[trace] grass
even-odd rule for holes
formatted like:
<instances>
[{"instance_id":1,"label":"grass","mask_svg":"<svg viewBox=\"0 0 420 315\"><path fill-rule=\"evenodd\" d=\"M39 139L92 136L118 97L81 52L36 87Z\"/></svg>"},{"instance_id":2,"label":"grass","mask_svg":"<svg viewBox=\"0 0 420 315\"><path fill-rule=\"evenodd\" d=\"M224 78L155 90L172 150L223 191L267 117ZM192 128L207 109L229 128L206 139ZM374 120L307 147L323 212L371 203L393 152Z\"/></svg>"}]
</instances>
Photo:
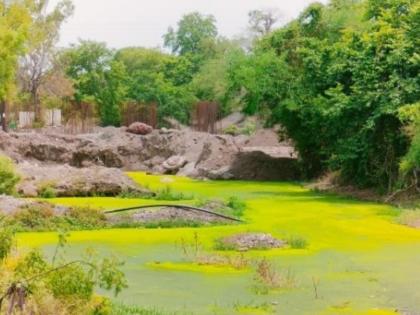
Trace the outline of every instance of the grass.
<instances>
[{"instance_id":1,"label":"grass","mask_svg":"<svg viewBox=\"0 0 420 315\"><path fill-rule=\"evenodd\" d=\"M180 192L177 192L173 191L172 187L168 185L167 184L164 188L157 190L155 196L151 198L157 200L171 201L190 200L194 199L193 195Z\"/></svg>"},{"instance_id":2,"label":"grass","mask_svg":"<svg viewBox=\"0 0 420 315\"><path fill-rule=\"evenodd\" d=\"M242 214L246 224L195 228L187 227L172 229L121 229L73 232L69 240L75 253L83 245L89 244L104 253L115 252L126 262L125 269L128 276L130 289L122 293L121 299L133 301L143 306L164 306L173 311L186 308L197 314L211 314L210 305L217 303L224 310L219 314L235 314L234 303L260 305L268 301L277 301L279 313L287 311L289 315L314 314L338 314L333 306L350 300L349 308L344 314L368 315L390 314L387 309L395 309L395 305L420 310L420 297L418 289L420 274L416 272L420 258L420 231L397 223L395 215L384 215L394 212L393 208L385 205L314 193L296 184L269 182L224 181L220 182L191 180L183 177L163 176L152 176L141 173L129 173L131 177L141 184L147 184L153 192L166 187L168 177L171 181L172 192L193 195L194 200L170 201L176 203L194 204L199 199L215 199L226 200L233 195L247 203ZM215 241L220 238L250 231L269 233L279 240L288 235L298 239L297 247L301 246L303 240L311 242L304 251L292 248L276 249L262 252L251 251L244 254L245 259L253 261L262 259L262 254L273 264L273 268L283 277L287 277L287 269L291 267L298 287L284 290L280 293L271 290L265 295L256 295L253 289L253 274L246 270L239 272L230 267L196 264L193 259L186 259L180 250L173 247L180 238L192 241L195 233L199 232L201 254L214 254ZM109 210L140 205L163 203L159 200L131 198L97 198L60 198L47 200L54 203L105 209ZM25 233L18 236L18 247L43 247L47 249L56 242L56 233ZM312 277L319 279L319 299L314 299ZM378 281L370 281L374 277Z\"/></svg>"},{"instance_id":3,"label":"grass","mask_svg":"<svg viewBox=\"0 0 420 315\"><path fill-rule=\"evenodd\" d=\"M308 242L305 238L298 236L293 236L287 240L288 245L292 248L295 249L304 249L308 247Z\"/></svg>"}]
</instances>

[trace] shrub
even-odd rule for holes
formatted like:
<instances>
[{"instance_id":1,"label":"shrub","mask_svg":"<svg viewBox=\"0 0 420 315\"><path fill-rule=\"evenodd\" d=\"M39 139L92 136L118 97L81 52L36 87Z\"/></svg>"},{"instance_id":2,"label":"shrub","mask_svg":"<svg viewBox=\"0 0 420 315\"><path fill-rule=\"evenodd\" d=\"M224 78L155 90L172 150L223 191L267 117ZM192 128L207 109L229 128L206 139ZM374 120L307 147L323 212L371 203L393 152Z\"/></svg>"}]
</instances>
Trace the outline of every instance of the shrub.
<instances>
[{"instance_id":1,"label":"shrub","mask_svg":"<svg viewBox=\"0 0 420 315\"><path fill-rule=\"evenodd\" d=\"M48 285L54 296L54 297L63 299L64 298L77 298L82 300L86 300L90 299L93 293L94 287L94 282L90 276L86 273L80 265L74 264L57 270L56 272L52 273L47 281Z\"/></svg>"},{"instance_id":2,"label":"shrub","mask_svg":"<svg viewBox=\"0 0 420 315\"><path fill-rule=\"evenodd\" d=\"M115 294L119 293L126 285L125 277L120 268L123 263L114 258L97 259L94 252L87 253L84 259L67 262L63 256L58 264L47 261L39 251L32 251L26 255L13 257L13 260L5 262L0 271L3 292L2 301L14 315L14 309L18 310L20 305L25 305L25 314L84 314L107 315L113 314L111 303L104 298L95 296L93 288L97 287L106 290L113 290ZM60 239L56 251L61 249L64 253L65 240ZM7 235L8 240L13 239L10 234L0 227L0 235Z\"/></svg>"},{"instance_id":3,"label":"shrub","mask_svg":"<svg viewBox=\"0 0 420 315\"><path fill-rule=\"evenodd\" d=\"M233 215L238 216L236 217L241 217L246 208L246 203L242 200L239 198L235 196L231 196L233 197L229 197L226 203L227 207L233 209Z\"/></svg>"},{"instance_id":4,"label":"shrub","mask_svg":"<svg viewBox=\"0 0 420 315\"><path fill-rule=\"evenodd\" d=\"M57 195L56 190L54 187L54 183L48 182L41 184L38 190L39 197L48 199L49 198L55 198Z\"/></svg>"},{"instance_id":5,"label":"shrub","mask_svg":"<svg viewBox=\"0 0 420 315\"><path fill-rule=\"evenodd\" d=\"M246 203L242 200L236 196L232 196L225 200L213 199L199 199L194 203L198 207L204 208L229 216L233 216L238 218L243 216L243 213L246 208Z\"/></svg>"},{"instance_id":6,"label":"shrub","mask_svg":"<svg viewBox=\"0 0 420 315\"><path fill-rule=\"evenodd\" d=\"M16 213L15 213L11 219L11 223L17 226L18 228L23 230L40 231L50 230L54 228L55 218L54 212L51 206L45 205L34 206L26 206Z\"/></svg>"},{"instance_id":7,"label":"shrub","mask_svg":"<svg viewBox=\"0 0 420 315\"><path fill-rule=\"evenodd\" d=\"M71 208L66 212L65 217L67 221L72 227L76 227L80 229L90 229L101 228L105 226L107 222L107 219L105 215L102 211L94 209L77 207L78 208Z\"/></svg>"},{"instance_id":8,"label":"shrub","mask_svg":"<svg viewBox=\"0 0 420 315\"><path fill-rule=\"evenodd\" d=\"M14 238L13 232L9 229L5 229L0 227L0 262L7 258L12 248L13 242L13 236Z\"/></svg>"},{"instance_id":9,"label":"shrub","mask_svg":"<svg viewBox=\"0 0 420 315\"><path fill-rule=\"evenodd\" d=\"M0 156L0 194L11 194L14 192L16 184L20 181L20 176L16 173L15 168L15 166L13 162L10 158L4 156Z\"/></svg>"},{"instance_id":10,"label":"shrub","mask_svg":"<svg viewBox=\"0 0 420 315\"><path fill-rule=\"evenodd\" d=\"M235 136L240 134L240 130L236 125L232 125L228 127L223 130L223 133L230 135Z\"/></svg>"},{"instance_id":11,"label":"shrub","mask_svg":"<svg viewBox=\"0 0 420 315\"><path fill-rule=\"evenodd\" d=\"M289 246L294 249L303 249L307 247L308 245L308 244L307 240L302 237L296 236L289 238L287 242L288 242Z\"/></svg>"},{"instance_id":12,"label":"shrub","mask_svg":"<svg viewBox=\"0 0 420 315\"><path fill-rule=\"evenodd\" d=\"M173 191L171 186L168 185L164 187L166 188L161 189L156 192L156 194L153 199L160 200L170 201L189 200L193 199L193 195L187 195L183 193L179 192L175 192Z\"/></svg>"}]
</instances>

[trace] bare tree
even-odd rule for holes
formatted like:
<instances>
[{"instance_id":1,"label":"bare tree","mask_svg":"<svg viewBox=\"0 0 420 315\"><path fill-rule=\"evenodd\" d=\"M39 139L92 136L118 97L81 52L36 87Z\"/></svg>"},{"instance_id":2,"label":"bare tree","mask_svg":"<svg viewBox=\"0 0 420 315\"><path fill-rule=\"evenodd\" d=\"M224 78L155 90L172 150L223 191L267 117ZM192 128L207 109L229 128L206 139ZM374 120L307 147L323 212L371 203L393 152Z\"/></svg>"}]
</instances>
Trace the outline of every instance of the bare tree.
<instances>
[{"instance_id":1,"label":"bare tree","mask_svg":"<svg viewBox=\"0 0 420 315\"><path fill-rule=\"evenodd\" d=\"M281 19L281 15L278 10L273 8L269 9L255 10L249 12L248 17L249 15L249 30L258 36L263 36L271 32L273 28Z\"/></svg>"},{"instance_id":2,"label":"bare tree","mask_svg":"<svg viewBox=\"0 0 420 315\"><path fill-rule=\"evenodd\" d=\"M38 122L40 118L40 108L39 89L51 68L56 45L59 39L59 33L61 26L66 19L73 13L74 7L71 0L61 0L52 11L48 13L48 6L49 0L36 0L31 8L32 22L27 48L28 53L21 59L19 70L19 82L23 91L30 94L32 103L34 107L35 118Z\"/></svg>"}]
</instances>

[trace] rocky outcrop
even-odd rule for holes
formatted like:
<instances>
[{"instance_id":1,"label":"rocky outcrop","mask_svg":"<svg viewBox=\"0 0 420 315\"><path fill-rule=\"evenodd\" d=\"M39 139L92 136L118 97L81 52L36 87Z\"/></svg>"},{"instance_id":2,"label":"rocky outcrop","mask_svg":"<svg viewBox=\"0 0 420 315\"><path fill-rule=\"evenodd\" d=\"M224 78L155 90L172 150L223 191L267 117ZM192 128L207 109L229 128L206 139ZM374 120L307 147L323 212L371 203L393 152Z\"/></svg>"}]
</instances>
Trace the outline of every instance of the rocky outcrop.
<instances>
[{"instance_id":1,"label":"rocky outcrop","mask_svg":"<svg viewBox=\"0 0 420 315\"><path fill-rule=\"evenodd\" d=\"M100 128L94 133L75 136L71 135L58 134L50 131L43 132L0 134L0 149L19 163L26 162L45 166L53 164L59 165L66 164L78 168L88 168L94 166L100 166L108 168L117 168L126 171L142 171L161 174L166 173L183 175L193 177L202 177L216 179L260 179L275 180L294 179L297 174L295 165L297 157L292 147L286 143L279 143L275 132L271 130L258 131L253 137L243 136L215 135L187 130L154 130L148 135L139 135L126 132L126 128L109 128Z\"/></svg>"},{"instance_id":2,"label":"rocky outcrop","mask_svg":"<svg viewBox=\"0 0 420 315\"><path fill-rule=\"evenodd\" d=\"M19 171L22 175L22 180L16 190L25 197L33 197L42 196L47 193L59 197L86 196L115 196L124 192L147 195L151 194L149 190L139 187L119 169L96 166L82 169L76 168L66 165L53 165L43 166L27 163L23 163L18 165Z\"/></svg>"}]
</instances>

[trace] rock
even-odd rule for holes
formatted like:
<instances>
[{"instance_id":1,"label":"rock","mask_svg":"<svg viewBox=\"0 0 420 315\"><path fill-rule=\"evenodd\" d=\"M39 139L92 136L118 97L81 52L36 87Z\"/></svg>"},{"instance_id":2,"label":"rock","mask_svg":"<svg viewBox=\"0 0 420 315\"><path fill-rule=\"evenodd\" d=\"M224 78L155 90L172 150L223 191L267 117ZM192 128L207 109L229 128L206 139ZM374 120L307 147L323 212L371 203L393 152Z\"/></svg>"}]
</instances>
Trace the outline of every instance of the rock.
<instances>
[{"instance_id":1,"label":"rock","mask_svg":"<svg viewBox=\"0 0 420 315\"><path fill-rule=\"evenodd\" d=\"M177 155L171 157L162 163L162 165L166 172L167 173L173 174L176 173L183 167L187 164L187 161L183 156Z\"/></svg>"},{"instance_id":2,"label":"rock","mask_svg":"<svg viewBox=\"0 0 420 315\"><path fill-rule=\"evenodd\" d=\"M199 178L258 180L288 180L295 179L298 174L296 166L297 157L292 146L284 143L275 143L275 133L266 131L257 134L252 137L244 136L235 137L226 135L215 135L187 130L154 130L149 134L141 136L126 132L126 128L106 127L108 128L96 128L94 133L79 135L71 135L61 134L56 130L41 130L37 133L17 132L8 134L0 132L0 150L19 163L28 162L44 166L68 164L78 168L89 168L96 166L122 169L126 171L141 171L161 174L170 173Z\"/></svg>"},{"instance_id":3,"label":"rock","mask_svg":"<svg viewBox=\"0 0 420 315\"><path fill-rule=\"evenodd\" d=\"M217 180L227 180L234 179L234 175L231 173L230 166L226 166L216 170L211 170L204 174L203 173L203 177L206 177L210 179Z\"/></svg>"},{"instance_id":4,"label":"rock","mask_svg":"<svg viewBox=\"0 0 420 315\"><path fill-rule=\"evenodd\" d=\"M28 163L18 165L19 171L22 174L23 178L17 189L20 194L29 197L36 197L43 193L41 191L47 187L52 190L57 197L90 196L102 195L107 196L116 196L123 192L129 192L138 194L151 195L150 191L144 188L139 187L119 169L95 166L82 169L76 168L66 165L59 166L55 165L43 166L32 165Z\"/></svg>"},{"instance_id":5,"label":"rock","mask_svg":"<svg viewBox=\"0 0 420 315\"><path fill-rule=\"evenodd\" d=\"M241 251L245 251L255 249L265 249L280 248L285 247L287 243L283 241L273 238L270 234L260 233L243 233L224 238L220 240L223 246L230 249L231 248L235 250Z\"/></svg>"},{"instance_id":6,"label":"rock","mask_svg":"<svg viewBox=\"0 0 420 315\"><path fill-rule=\"evenodd\" d=\"M69 208L61 206L56 205L52 205L48 203L42 202L26 199L21 199L15 198L10 196L0 195L0 215L12 215L22 210L23 208L33 206L33 207L44 208L52 209L54 214L61 215L66 212Z\"/></svg>"},{"instance_id":7,"label":"rock","mask_svg":"<svg viewBox=\"0 0 420 315\"><path fill-rule=\"evenodd\" d=\"M131 133L139 135L146 135L150 134L153 130L153 127L144 123L139 122L135 122L128 127L126 131L130 133Z\"/></svg>"}]
</instances>

